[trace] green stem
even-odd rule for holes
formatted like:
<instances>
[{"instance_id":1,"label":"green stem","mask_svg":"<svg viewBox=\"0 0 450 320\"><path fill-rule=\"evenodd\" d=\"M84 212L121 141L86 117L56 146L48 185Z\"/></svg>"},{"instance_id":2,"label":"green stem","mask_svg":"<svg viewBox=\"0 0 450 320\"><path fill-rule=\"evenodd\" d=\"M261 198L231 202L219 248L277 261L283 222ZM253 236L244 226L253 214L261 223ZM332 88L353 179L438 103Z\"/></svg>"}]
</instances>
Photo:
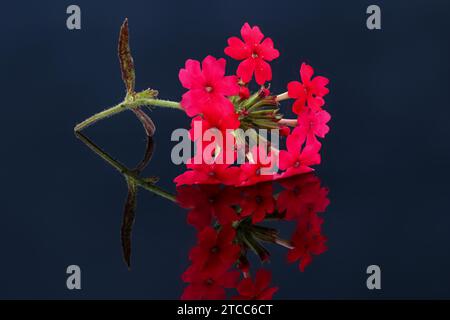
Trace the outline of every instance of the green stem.
<instances>
[{"instance_id":1,"label":"green stem","mask_svg":"<svg viewBox=\"0 0 450 320\"><path fill-rule=\"evenodd\" d=\"M109 117L128 109L132 109L139 108L145 106L156 106L160 107L177 109L182 110L182 108L179 102L177 102L166 100L147 98L141 98L134 100L126 100L110 108L100 112L92 116L80 123L75 126L74 131L78 132L98 121Z\"/></svg>"}]
</instances>

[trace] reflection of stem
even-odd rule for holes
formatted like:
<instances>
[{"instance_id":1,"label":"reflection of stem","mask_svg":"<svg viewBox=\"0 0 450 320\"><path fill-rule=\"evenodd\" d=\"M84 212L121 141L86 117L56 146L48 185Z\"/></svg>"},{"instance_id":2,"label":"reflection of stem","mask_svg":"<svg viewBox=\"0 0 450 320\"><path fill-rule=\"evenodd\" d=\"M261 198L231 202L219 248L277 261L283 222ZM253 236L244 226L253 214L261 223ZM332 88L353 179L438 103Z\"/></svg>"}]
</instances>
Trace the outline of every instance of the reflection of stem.
<instances>
[{"instance_id":1,"label":"reflection of stem","mask_svg":"<svg viewBox=\"0 0 450 320\"><path fill-rule=\"evenodd\" d=\"M134 171L130 170L118 161L113 158L80 132L76 132L76 136L94 152L123 175L127 179L132 180L136 184L149 191L162 197L174 202L177 200L174 195L168 192L157 186L152 182L145 179L139 177Z\"/></svg>"},{"instance_id":2,"label":"reflection of stem","mask_svg":"<svg viewBox=\"0 0 450 320\"><path fill-rule=\"evenodd\" d=\"M74 131L77 132L89 126L98 121L119 113L128 109L133 109L138 108L144 106L156 106L161 107L178 109L182 110L180 103L172 101L166 100L157 99L149 98L141 98L131 101L124 101L110 108L100 112L92 116L80 123L75 126Z\"/></svg>"}]
</instances>

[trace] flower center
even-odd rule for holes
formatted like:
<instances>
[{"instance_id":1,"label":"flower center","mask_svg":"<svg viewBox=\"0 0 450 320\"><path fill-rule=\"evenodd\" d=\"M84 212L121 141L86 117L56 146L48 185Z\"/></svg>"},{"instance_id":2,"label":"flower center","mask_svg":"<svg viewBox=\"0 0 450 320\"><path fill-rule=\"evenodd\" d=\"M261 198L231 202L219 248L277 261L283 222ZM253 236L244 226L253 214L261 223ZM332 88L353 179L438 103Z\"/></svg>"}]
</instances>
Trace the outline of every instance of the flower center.
<instances>
[{"instance_id":1,"label":"flower center","mask_svg":"<svg viewBox=\"0 0 450 320\"><path fill-rule=\"evenodd\" d=\"M213 171L211 171L207 174L211 177L214 177L215 176L215 172Z\"/></svg>"},{"instance_id":2,"label":"flower center","mask_svg":"<svg viewBox=\"0 0 450 320\"><path fill-rule=\"evenodd\" d=\"M252 58L258 58L259 57L257 53L255 52L252 53Z\"/></svg>"},{"instance_id":3,"label":"flower center","mask_svg":"<svg viewBox=\"0 0 450 320\"><path fill-rule=\"evenodd\" d=\"M259 167L255 172L255 173L258 177L261 173L261 169Z\"/></svg>"},{"instance_id":4,"label":"flower center","mask_svg":"<svg viewBox=\"0 0 450 320\"><path fill-rule=\"evenodd\" d=\"M208 86L205 87L205 91L208 93L211 93L213 91L213 87L208 85Z\"/></svg>"},{"instance_id":5,"label":"flower center","mask_svg":"<svg viewBox=\"0 0 450 320\"><path fill-rule=\"evenodd\" d=\"M300 161L297 160L294 164L295 169L296 168L300 166Z\"/></svg>"},{"instance_id":6,"label":"flower center","mask_svg":"<svg viewBox=\"0 0 450 320\"><path fill-rule=\"evenodd\" d=\"M263 200L262 196L259 195L255 197L255 201L257 204L261 204L263 201Z\"/></svg>"},{"instance_id":7,"label":"flower center","mask_svg":"<svg viewBox=\"0 0 450 320\"><path fill-rule=\"evenodd\" d=\"M213 285L214 281L214 280L210 278L205 281L205 282L207 286L209 286Z\"/></svg>"},{"instance_id":8,"label":"flower center","mask_svg":"<svg viewBox=\"0 0 450 320\"><path fill-rule=\"evenodd\" d=\"M211 253L215 254L219 252L219 247L215 246L213 247L212 247L210 251L211 251Z\"/></svg>"}]
</instances>

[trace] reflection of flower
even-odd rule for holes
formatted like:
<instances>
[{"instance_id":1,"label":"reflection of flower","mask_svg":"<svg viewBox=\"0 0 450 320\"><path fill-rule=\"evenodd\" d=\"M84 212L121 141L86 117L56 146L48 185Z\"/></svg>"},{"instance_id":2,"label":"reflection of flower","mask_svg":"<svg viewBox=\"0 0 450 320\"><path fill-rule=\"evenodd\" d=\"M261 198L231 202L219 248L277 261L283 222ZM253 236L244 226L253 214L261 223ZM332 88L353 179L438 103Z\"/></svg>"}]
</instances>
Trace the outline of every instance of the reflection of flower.
<instances>
[{"instance_id":1,"label":"reflection of flower","mask_svg":"<svg viewBox=\"0 0 450 320\"><path fill-rule=\"evenodd\" d=\"M239 279L240 275L238 271L233 271L216 274L212 274L198 273L194 272L192 268L189 268L183 275L183 280L190 283L185 289L181 297L184 300L222 300L226 298L225 288L235 288Z\"/></svg>"},{"instance_id":2,"label":"reflection of flower","mask_svg":"<svg viewBox=\"0 0 450 320\"><path fill-rule=\"evenodd\" d=\"M245 278L238 284L237 289L239 295L232 298L238 300L268 300L272 299L273 294L279 289L277 287L273 287L269 288L270 283L272 277L270 271L264 270L258 270L255 277L255 280L253 281L249 278Z\"/></svg>"},{"instance_id":3,"label":"reflection of flower","mask_svg":"<svg viewBox=\"0 0 450 320\"><path fill-rule=\"evenodd\" d=\"M192 249L190 253L190 259L194 267L200 272L204 272L208 274L215 273L219 271L228 269L237 259L241 248L233 242L235 235L235 230L230 226L228 225L221 228L222 229L218 232L211 227L204 228L198 235L198 245Z\"/></svg>"},{"instance_id":4,"label":"reflection of flower","mask_svg":"<svg viewBox=\"0 0 450 320\"><path fill-rule=\"evenodd\" d=\"M326 251L327 248L325 244L326 238L321 233L321 227L322 219L317 217L314 213L307 225L299 224L291 240L291 242L294 248L288 252L288 256L287 257L289 262L295 262L296 260L300 260L299 267L301 271L304 271L305 267L311 263L313 255L318 255Z\"/></svg>"},{"instance_id":5,"label":"reflection of flower","mask_svg":"<svg viewBox=\"0 0 450 320\"><path fill-rule=\"evenodd\" d=\"M328 189L322 187L319 178L313 174L309 174L283 180L280 182L284 189L279 195L277 201L277 207L280 212L285 212L286 220L302 219L312 213L319 213L324 212L329 203L329 199L327 197L328 193Z\"/></svg>"},{"instance_id":6,"label":"reflection of flower","mask_svg":"<svg viewBox=\"0 0 450 320\"><path fill-rule=\"evenodd\" d=\"M242 200L239 204L243 210L239 213L242 217L251 216L253 223L257 223L263 221L266 214L272 213L275 209L275 201L272 194L273 190L272 188L272 184L268 183L262 183L248 188L244 188Z\"/></svg>"},{"instance_id":7,"label":"reflection of flower","mask_svg":"<svg viewBox=\"0 0 450 320\"><path fill-rule=\"evenodd\" d=\"M215 217L220 224L228 224L239 219L232 205L239 203L238 193L234 189L227 187L222 188L221 186L215 185L201 185L197 186L183 186L177 188L177 201L182 208L190 209L188 216L188 223L194 225L198 230L202 230L205 227L210 225L213 217Z\"/></svg>"},{"instance_id":8,"label":"reflection of flower","mask_svg":"<svg viewBox=\"0 0 450 320\"><path fill-rule=\"evenodd\" d=\"M271 256L262 243L269 242L281 245L289 249L287 254L288 262L299 261L299 267L302 272L312 260L313 256L323 253L326 249L326 239L321 232L322 218L317 215L324 211L329 203L327 196L328 190L322 187L319 179L314 174L305 174L279 180L283 189L275 198L274 193L274 182L265 182L250 186L243 186L238 188L213 185L182 186L177 188L177 202L183 207L189 209L188 221L198 229L198 243L191 251L189 257L192 263L183 276L183 280L189 283L182 296L183 299L225 299L227 289L235 288L238 293L233 299L270 299L278 288L269 286L271 275L269 271L259 270L252 279L251 268L247 255L248 251L254 251L264 262ZM258 224L267 220L295 220L296 228L289 242L280 238L276 229ZM239 273L243 273L243 279L237 284Z\"/></svg>"}]
</instances>

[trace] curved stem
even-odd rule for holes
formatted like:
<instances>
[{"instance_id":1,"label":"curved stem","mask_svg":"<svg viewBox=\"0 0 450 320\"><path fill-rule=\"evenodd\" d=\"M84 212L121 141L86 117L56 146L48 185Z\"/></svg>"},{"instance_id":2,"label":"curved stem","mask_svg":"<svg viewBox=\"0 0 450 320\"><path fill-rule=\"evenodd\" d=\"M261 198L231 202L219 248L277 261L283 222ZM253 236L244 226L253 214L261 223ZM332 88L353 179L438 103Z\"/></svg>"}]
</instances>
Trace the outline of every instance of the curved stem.
<instances>
[{"instance_id":1,"label":"curved stem","mask_svg":"<svg viewBox=\"0 0 450 320\"><path fill-rule=\"evenodd\" d=\"M160 107L177 109L182 110L182 108L179 102L177 102L166 100L147 98L139 98L141 99L132 100L128 101L128 100L122 102L112 107L98 113L92 116L80 123L75 126L74 131L76 132L80 131L98 121L106 118L121 112L128 109L134 109L139 108L145 106L156 106Z\"/></svg>"}]
</instances>

